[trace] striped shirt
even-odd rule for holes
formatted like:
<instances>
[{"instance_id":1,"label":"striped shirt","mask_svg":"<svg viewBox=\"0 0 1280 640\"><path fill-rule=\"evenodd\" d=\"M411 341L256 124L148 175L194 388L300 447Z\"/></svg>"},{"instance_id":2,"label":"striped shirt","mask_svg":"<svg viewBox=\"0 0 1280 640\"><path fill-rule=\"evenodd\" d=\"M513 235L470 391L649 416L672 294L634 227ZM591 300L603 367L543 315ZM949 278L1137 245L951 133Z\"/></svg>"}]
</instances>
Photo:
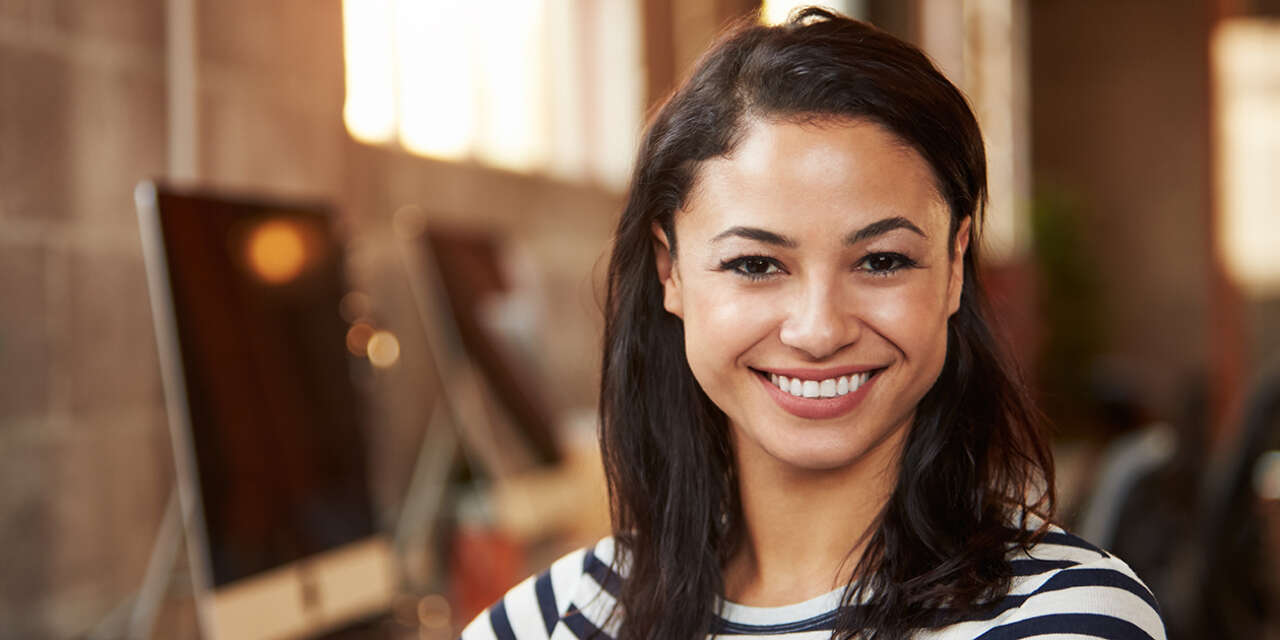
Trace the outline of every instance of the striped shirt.
<instances>
[{"instance_id":1,"label":"striped shirt","mask_svg":"<svg viewBox=\"0 0 1280 640\"><path fill-rule=\"evenodd\" d=\"M1056 527L1028 552L1017 549L1010 557L1014 576L1009 593L996 604L948 626L916 632L915 640L1013 640L1023 638L1100 638L1112 640L1166 640L1165 631L1154 596L1123 561ZM617 636L621 616L610 616L621 579L612 567L615 549L612 539L606 538L593 548L578 550L556 561L548 570L519 584L464 629L461 640L569 640L593 637L608 640ZM777 607L753 607L723 601L716 625L716 639L760 639L815 640L831 638L842 589L800 603Z\"/></svg>"}]
</instances>

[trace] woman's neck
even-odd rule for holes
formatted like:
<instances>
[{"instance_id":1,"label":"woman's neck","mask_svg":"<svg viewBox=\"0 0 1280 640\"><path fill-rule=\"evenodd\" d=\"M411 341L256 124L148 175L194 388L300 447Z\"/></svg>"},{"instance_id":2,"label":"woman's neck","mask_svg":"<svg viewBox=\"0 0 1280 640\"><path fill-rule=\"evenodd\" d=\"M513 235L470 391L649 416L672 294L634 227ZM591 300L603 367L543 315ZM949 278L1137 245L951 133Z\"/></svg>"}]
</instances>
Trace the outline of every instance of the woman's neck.
<instances>
[{"instance_id":1,"label":"woman's neck","mask_svg":"<svg viewBox=\"0 0 1280 640\"><path fill-rule=\"evenodd\" d=\"M890 496L897 478L898 462L906 429L900 430L850 465L834 470L804 470L786 464L757 447L735 446L744 535L724 571L726 599L740 604L756 606L777 606L800 602L834 590L848 582L870 536L870 530Z\"/></svg>"}]
</instances>

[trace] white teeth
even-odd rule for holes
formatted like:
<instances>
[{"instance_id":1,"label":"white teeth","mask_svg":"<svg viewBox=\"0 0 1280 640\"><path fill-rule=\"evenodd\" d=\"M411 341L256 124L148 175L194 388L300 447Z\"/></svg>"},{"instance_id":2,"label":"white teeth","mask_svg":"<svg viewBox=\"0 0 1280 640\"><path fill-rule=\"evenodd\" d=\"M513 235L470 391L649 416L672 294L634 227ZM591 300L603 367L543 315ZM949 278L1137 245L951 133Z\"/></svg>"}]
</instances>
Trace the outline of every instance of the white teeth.
<instances>
[{"instance_id":1,"label":"white teeth","mask_svg":"<svg viewBox=\"0 0 1280 640\"><path fill-rule=\"evenodd\" d=\"M862 373L820 380L806 380L773 374L769 375L769 380L781 390L794 396L808 398L831 398L845 395L856 391L868 381L873 372L868 371Z\"/></svg>"},{"instance_id":2,"label":"white teeth","mask_svg":"<svg viewBox=\"0 0 1280 640\"><path fill-rule=\"evenodd\" d=\"M820 386L820 392L821 396L826 398L835 397L837 392L837 384L835 379L826 379L821 381Z\"/></svg>"}]
</instances>

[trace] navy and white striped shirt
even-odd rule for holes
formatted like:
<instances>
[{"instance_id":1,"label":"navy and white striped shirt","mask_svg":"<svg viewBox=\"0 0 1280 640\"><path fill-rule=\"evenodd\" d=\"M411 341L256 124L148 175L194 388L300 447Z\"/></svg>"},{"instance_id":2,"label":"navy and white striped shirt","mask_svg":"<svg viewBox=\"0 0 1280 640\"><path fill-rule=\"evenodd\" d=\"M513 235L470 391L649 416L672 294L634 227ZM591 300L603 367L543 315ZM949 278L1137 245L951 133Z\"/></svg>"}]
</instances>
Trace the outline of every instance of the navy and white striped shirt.
<instances>
[{"instance_id":1,"label":"navy and white striped shirt","mask_svg":"<svg viewBox=\"0 0 1280 640\"><path fill-rule=\"evenodd\" d=\"M1014 640L1024 638L1101 638L1111 640L1166 640L1165 631L1154 596L1123 561L1056 527L1028 552L1018 550L1010 557L1015 576L1008 594L996 605L943 628L917 631L916 640ZM462 640L570 640L594 637L607 640L616 637L621 615L610 617L621 580L612 567L616 547L608 537L593 548L576 551L555 562L548 570L519 584L463 630ZM842 589L801 603L778 607L754 607L723 602L714 637L725 639L758 639L815 640L831 638Z\"/></svg>"}]
</instances>

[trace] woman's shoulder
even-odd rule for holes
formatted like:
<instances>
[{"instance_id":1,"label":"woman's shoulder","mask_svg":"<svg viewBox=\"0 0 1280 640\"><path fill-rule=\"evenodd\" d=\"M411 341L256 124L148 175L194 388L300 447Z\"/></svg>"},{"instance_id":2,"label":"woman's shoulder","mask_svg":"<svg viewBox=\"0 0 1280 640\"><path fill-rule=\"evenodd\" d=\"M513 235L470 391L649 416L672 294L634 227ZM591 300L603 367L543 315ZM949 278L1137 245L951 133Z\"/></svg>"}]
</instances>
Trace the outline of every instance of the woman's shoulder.
<instances>
[{"instance_id":1,"label":"woman's shoulder","mask_svg":"<svg viewBox=\"0 0 1280 640\"><path fill-rule=\"evenodd\" d=\"M1119 640L1164 640L1166 636L1158 604L1151 592L1127 564L1112 554L1057 526L1051 526L1033 547L1016 549L1009 555L1014 577L1007 595L959 623L918 635L920 639L985 638L1017 639L1059 634Z\"/></svg>"},{"instance_id":2,"label":"woman's shoulder","mask_svg":"<svg viewBox=\"0 0 1280 640\"><path fill-rule=\"evenodd\" d=\"M1157 602L1143 582L1120 558L1054 525L1030 548L1017 548L1009 554L1014 577L1006 596L944 627L917 633L917 640L967 640L975 638L1010 640L1060 634L1114 640L1166 640ZM617 637L618 616L613 615L621 580L617 546L612 538L605 538L596 544L565 555L541 573L519 584L463 630L462 640ZM784 626L792 630L800 623L793 621Z\"/></svg>"},{"instance_id":3,"label":"woman's shoulder","mask_svg":"<svg viewBox=\"0 0 1280 640\"><path fill-rule=\"evenodd\" d=\"M594 545L568 553L552 563L550 567L518 584L464 628L461 637L466 640L590 637L601 629L610 630L616 623L611 617L621 580L614 567L617 550L613 538L604 538Z\"/></svg>"}]
</instances>

